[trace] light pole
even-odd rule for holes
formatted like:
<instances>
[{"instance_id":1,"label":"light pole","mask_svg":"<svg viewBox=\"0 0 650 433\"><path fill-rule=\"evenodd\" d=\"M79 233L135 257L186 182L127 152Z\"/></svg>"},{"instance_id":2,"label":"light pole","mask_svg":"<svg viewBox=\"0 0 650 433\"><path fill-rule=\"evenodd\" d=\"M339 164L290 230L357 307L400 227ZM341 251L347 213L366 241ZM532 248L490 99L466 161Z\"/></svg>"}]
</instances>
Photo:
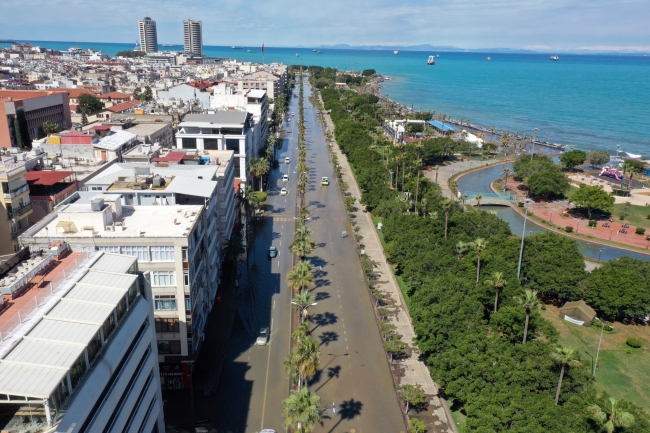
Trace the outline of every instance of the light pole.
<instances>
[{"instance_id":1,"label":"light pole","mask_svg":"<svg viewBox=\"0 0 650 433\"><path fill-rule=\"evenodd\" d=\"M593 373L592 375L595 377L597 364L599 355L600 348L601 346L605 323L600 319L596 317L597 320L601 321L602 327L601 326L601 331L599 343L595 360L594 364ZM613 329L613 326L609 325L608 324L608 328Z\"/></svg>"},{"instance_id":2,"label":"light pole","mask_svg":"<svg viewBox=\"0 0 650 433\"><path fill-rule=\"evenodd\" d=\"M549 222L552 226L552 212L550 212L550 218Z\"/></svg>"},{"instance_id":3,"label":"light pole","mask_svg":"<svg viewBox=\"0 0 650 433\"><path fill-rule=\"evenodd\" d=\"M531 156L531 161L533 160L534 152L534 144L535 146L534 140L531 140L532 145ZM535 128L532 130L537 131L538 131L538 128Z\"/></svg>"},{"instance_id":4,"label":"light pole","mask_svg":"<svg viewBox=\"0 0 650 433\"><path fill-rule=\"evenodd\" d=\"M521 244L519 257L517 275L518 279L520 279L521 263L522 263L523 251L524 245L525 231L527 216L528 206L526 201L525 211L524 222L523 226Z\"/></svg>"},{"instance_id":5,"label":"light pole","mask_svg":"<svg viewBox=\"0 0 650 433\"><path fill-rule=\"evenodd\" d=\"M307 310L310 306L314 306L317 305L317 302L315 302L305 306L303 306L300 304L293 301L290 303L300 307L302 311L301 314L301 323L303 323L304 319L307 315Z\"/></svg>"},{"instance_id":6,"label":"light pole","mask_svg":"<svg viewBox=\"0 0 650 433\"><path fill-rule=\"evenodd\" d=\"M602 249L599 250L598 262L600 262L601 255L602 251Z\"/></svg>"}]
</instances>

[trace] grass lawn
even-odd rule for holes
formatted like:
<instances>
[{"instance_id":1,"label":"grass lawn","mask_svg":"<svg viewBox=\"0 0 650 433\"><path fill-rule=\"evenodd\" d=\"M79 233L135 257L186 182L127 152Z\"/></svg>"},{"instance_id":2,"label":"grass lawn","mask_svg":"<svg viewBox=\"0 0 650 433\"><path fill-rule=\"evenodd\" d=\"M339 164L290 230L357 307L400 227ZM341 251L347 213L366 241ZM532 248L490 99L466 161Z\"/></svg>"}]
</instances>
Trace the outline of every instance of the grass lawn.
<instances>
[{"instance_id":1,"label":"grass lawn","mask_svg":"<svg viewBox=\"0 0 650 433\"><path fill-rule=\"evenodd\" d=\"M650 336L648 326L626 325L615 321L614 325L614 332L610 334L603 334L602 344L599 356L595 385L597 390L617 399L626 399L635 403L650 413L650 395L647 391L650 386ZM576 350L587 365L592 366L596 353L600 336L600 330L576 325L560 319L558 307L547 306L547 311L540 310L542 316L554 324L560 335L560 343ZM633 349L624 344L629 336L635 336L644 340L644 347L637 349Z\"/></svg>"},{"instance_id":2,"label":"grass lawn","mask_svg":"<svg viewBox=\"0 0 650 433\"><path fill-rule=\"evenodd\" d=\"M624 222L636 227L643 227L650 230L650 220L646 218L650 213L650 207L634 205L630 205L626 211L626 204L615 204L612 211L612 218L617 222ZM624 221L620 221L620 215L624 213L627 215ZM650 203L650 196L648 200Z\"/></svg>"},{"instance_id":3,"label":"grass lawn","mask_svg":"<svg viewBox=\"0 0 650 433\"><path fill-rule=\"evenodd\" d=\"M459 433L464 433L466 428L466 419L467 417L459 410L457 411L452 411L451 413L454 423L455 423Z\"/></svg>"}]
</instances>

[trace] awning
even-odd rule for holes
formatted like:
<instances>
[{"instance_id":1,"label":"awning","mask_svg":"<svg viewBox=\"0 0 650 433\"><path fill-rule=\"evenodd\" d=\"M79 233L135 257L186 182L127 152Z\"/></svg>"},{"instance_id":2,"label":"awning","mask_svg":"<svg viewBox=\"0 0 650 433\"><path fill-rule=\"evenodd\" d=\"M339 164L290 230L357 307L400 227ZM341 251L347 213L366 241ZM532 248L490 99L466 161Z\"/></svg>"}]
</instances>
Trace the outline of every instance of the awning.
<instances>
[{"instance_id":1,"label":"awning","mask_svg":"<svg viewBox=\"0 0 650 433\"><path fill-rule=\"evenodd\" d=\"M26 176L27 182L31 185L51 186L76 173L69 171L27 171Z\"/></svg>"}]
</instances>

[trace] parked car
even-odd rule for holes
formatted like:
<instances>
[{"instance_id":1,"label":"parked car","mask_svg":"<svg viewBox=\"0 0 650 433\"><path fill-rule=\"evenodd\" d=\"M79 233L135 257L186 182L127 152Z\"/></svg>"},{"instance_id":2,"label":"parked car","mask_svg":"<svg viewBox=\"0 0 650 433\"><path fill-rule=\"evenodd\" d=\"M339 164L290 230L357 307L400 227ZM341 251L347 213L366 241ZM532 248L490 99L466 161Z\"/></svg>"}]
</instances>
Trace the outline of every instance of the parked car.
<instances>
[{"instance_id":1,"label":"parked car","mask_svg":"<svg viewBox=\"0 0 650 433\"><path fill-rule=\"evenodd\" d=\"M322 179L321 184L324 185L329 185L329 181L328 177L322 177Z\"/></svg>"},{"instance_id":2,"label":"parked car","mask_svg":"<svg viewBox=\"0 0 650 433\"><path fill-rule=\"evenodd\" d=\"M286 196L287 194L287 190L286 188L282 188L280 191L280 195Z\"/></svg>"},{"instance_id":3,"label":"parked car","mask_svg":"<svg viewBox=\"0 0 650 433\"><path fill-rule=\"evenodd\" d=\"M269 249L268 253L268 257L271 258L273 258L277 257L278 251L276 247L275 246L271 246Z\"/></svg>"},{"instance_id":4,"label":"parked car","mask_svg":"<svg viewBox=\"0 0 650 433\"><path fill-rule=\"evenodd\" d=\"M290 159L291 158L287 157L285 159L285 164L290 164Z\"/></svg>"},{"instance_id":5,"label":"parked car","mask_svg":"<svg viewBox=\"0 0 650 433\"><path fill-rule=\"evenodd\" d=\"M256 340L256 345L264 345L268 344L269 338L269 328L267 327L262 327Z\"/></svg>"}]
</instances>

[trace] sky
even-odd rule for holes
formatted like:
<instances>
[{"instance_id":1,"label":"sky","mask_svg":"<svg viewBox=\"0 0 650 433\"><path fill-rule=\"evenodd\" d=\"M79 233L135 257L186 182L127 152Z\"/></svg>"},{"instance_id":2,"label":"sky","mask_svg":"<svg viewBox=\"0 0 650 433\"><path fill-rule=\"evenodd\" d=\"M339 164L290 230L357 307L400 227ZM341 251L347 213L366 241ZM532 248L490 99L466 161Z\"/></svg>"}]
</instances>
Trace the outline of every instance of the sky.
<instances>
[{"instance_id":1,"label":"sky","mask_svg":"<svg viewBox=\"0 0 650 433\"><path fill-rule=\"evenodd\" d=\"M361 45L409 45L426 44L464 48L519 48L543 51L577 50L650 52L650 1L646 0L351 0L217 0L41 0L17 1L1 0L0 5L0 38L89 42L134 42L137 38L137 21L147 15L157 21L159 43L182 43L182 19L202 19L205 45L282 46L314 46L340 44Z\"/></svg>"}]
</instances>

